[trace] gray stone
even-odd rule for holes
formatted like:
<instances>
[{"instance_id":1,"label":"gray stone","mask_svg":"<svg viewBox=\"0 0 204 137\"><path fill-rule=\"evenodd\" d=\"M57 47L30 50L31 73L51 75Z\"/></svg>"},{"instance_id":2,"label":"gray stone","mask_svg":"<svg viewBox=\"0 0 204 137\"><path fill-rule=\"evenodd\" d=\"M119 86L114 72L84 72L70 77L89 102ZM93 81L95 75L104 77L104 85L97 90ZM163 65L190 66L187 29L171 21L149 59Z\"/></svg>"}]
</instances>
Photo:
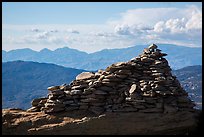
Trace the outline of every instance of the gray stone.
<instances>
[{"instance_id":1,"label":"gray stone","mask_svg":"<svg viewBox=\"0 0 204 137\"><path fill-rule=\"evenodd\" d=\"M149 54L150 52L149 48L145 48L143 51L144 53Z\"/></svg>"},{"instance_id":2,"label":"gray stone","mask_svg":"<svg viewBox=\"0 0 204 137\"><path fill-rule=\"evenodd\" d=\"M147 97L153 97L157 94L156 93L152 91L153 92L146 93L145 91L142 95L142 96Z\"/></svg>"},{"instance_id":3,"label":"gray stone","mask_svg":"<svg viewBox=\"0 0 204 137\"><path fill-rule=\"evenodd\" d=\"M105 79L105 78L101 81L104 82L114 82L123 81L121 79L117 78Z\"/></svg>"},{"instance_id":4,"label":"gray stone","mask_svg":"<svg viewBox=\"0 0 204 137\"><path fill-rule=\"evenodd\" d=\"M53 91L61 89L60 88L60 86L50 86L52 87L48 87L47 90Z\"/></svg>"},{"instance_id":5,"label":"gray stone","mask_svg":"<svg viewBox=\"0 0 204 137\"><path fill-rule=\"evenodd\" d=\"M157 100L151 97L152 98L145 98L145 102L147 103L154 104L158 101Z\"/></svg>"},{"instance_id":6,"label":"gray stone","mask_svg":"<svg viewBox=\"0 0 204 137\"><path fill-rule=\"evenodd\" d=\"M119 104L125 101L125 98L121 97L117 98L113 100L114 103Z\"/></svg>"},{"instance_id":7,"label":"gray stone","mask_svg":"<svg viewBox=\"0 0 204 137\"><path fill-rule=\"evenodd\" d=\"M65 110L65 111L69 111L78 110L80 108L77 106L68 106L70 107L66 107Z\"/></svg>"},{"instance_id":8,"label":"gray stone","mask_svg":"<svg viewBox=\"0 0 204 137\"><path fill-rule=\"evenodd\" d=\"M139 110L137 108L131 107L126 107L122 108L113 110L113 112L137 112Z\"/></svg>"},{"instance_id":9,"label":"gray stone","mask_svg":"<svg viewBox=\"0 0 204 137\"><path fill-rule=\"evenodd\" d=\"M92 106L104 106L105 104L105 102L94 102L96 103L91 103Z\"/></svg>"},{"instance_id":10,"label":"gray stone","mask_svg":"<svg viewBox=\"0 0 204 137\"><path fill-rule=\"evenodd\" d=\"M26 110L28 112L39 112L40 110L40 108L38 107L32 107Z\"/></svg>"},{"instance_id":11,"label":"gray stone","mask_svg":"<svg viewBox=\"0 0 204 137\"><path fill-rule=\"evenodd\" d=\"M154 86L156 87L152 87L152 90L157 91L161 91L168 90L164 87L159 85Z\"/></svg>"},{"instance_id":12,"label":"gray stone","mask_svg":"<svg viewBox=\"0 0 204 137\"><path fill-rule=\"evenodd\" d=\"M51 113L60 112L65 110L65 108L57 107L55 108L45 108L42 110L46 113Z\"/></svg>"},{"instance_id":13,"label":"gray stone","mask_svg":"<svg viewBox=\"0 0 204 137\"><path fill-rule=\"evenodd\" d=\"M90 107L87 105L80 105L79 108L81 110L86 110Z\"/></svg>"},{"instance_id":14,"label":"gray stone","mask_svg":"<svg viewBox=\"0 0 204 137\"><path fill-rule=\"evenodd\" d=\"M158 60L155 60L154 64L157 65L163 64L163 62Z\"/></svg>"},{"instance_id":15,"label":"gray stone","mask_svg":"<svg viewBox=\"0 0 204 137\"><path fill-rule=\"evenodd\" d=\"M89 72L82 72L82 73L76 76L76 80L83 80L93 78L95 75L93 73Z\"/></svg>"},{"instance_id":16,"label":"gray stone","mask_svg":"<svg viewBox=\"0 0 204 137\"><path fill-rule=\"evenodd\" d=\"M163 73L152 73L152 76L160 77L163 76Z\"/></svg>"},{"instance_id":17,"label":"gray stone","mask_svg":"<svg viewBox=\"0 0 204 137\"><path fill-rule=\"evenodd\" d=\"M71 91L64 91L66 94L70 95Z\"/></svg>"},{"instance_id":18,"label":"gray stone","mask_svg":"<svg viewBox=\"0 0 204 137\"><path fill-rule=\"evenodd\" d=\"M104 113L104 108L102 107L91 106L89 109L89 110L98 115L102 113L103 111Z\"/></svg>"},{"instance_id":19,"label":"gray stone","mask_svg":"<svg viewBox=\"0 0 204 137\"><path fill-rule=\"evenodd\" d=\"M114 72L115 74L119 75L123 74L121 75L130 75L132 73L130 72L132 71L128 70L122 69L124 70L119 70Z\"/></svg>"},{"instance_id":20,"label":"gray stone","mask_svg":"<svg viewBox=\"0 0 204 137\"><path fill-rule=\"evenodd\" d=\"M144 62L149 62L153 61L153 60L147 57L145 57L141 58L141 61Z\"/></svg>"},{"instance_id":21,"label":"gray stone","mask_svg":"<svg viewBox=\"0 0 204 137\"><path fill-rule=\"evenodd\" d=\"M137 88L137 85L135 84L133 84L130 89L129 92L131 94L135 92Z\"/></svg>"},{"instance_id":22,"label":"gray stone","mask_svg":"<svg viewBox=\"0 0 204 137\"><path fill-rule=\"evenodd\" d=\"M101 100L94 98L88 98L84 99L79 100L84 103L95 102L101 102Z\"/></svg>"},{"instance_id":23,"label":"gray stone","mask_svg":"<svg viewBox=\"0 0 204 137\"><path fill-rule=\"evenodd\" d=\"M136 108L140 110L147 108L145 106L141 104L137 104L133 103L135 109Z\"/></svg>"},{"instance_id":24,"label":"gray stone","mask_svg":"<svg viewBox=\"0 0 204 137\"><path fill-rule=\"evenodd\" d=\"M102 74L98 72L96 72L95 75L95 77L100 77Z\"/></svg>"},{"instance_id":25,"label":"gray stone","mask_svg":"<svg viewBox=\"0 0 204 137\"><path fill-rule=\"evenodd\" d=\"M167 90L163 90L161 91L155 91L156 93L164 96L173 94L169 91Z\"/></svg>"},{"instance_id":26,"label":"gray stone","mask_svg":"<svg viewBox=\"0 0 204 137\"><path fill-rule=\"evenodd\" d=\"M97 90L94 88L87 88L89 89L84 89L84 93L83 91L82 95L88 95L93 93L93 91Z\"/></svg>"},{"instance_id":27,"label":"gray stone","mask_svg":"<svg viewBox=\"0 0 204 137\"><path fill-rule=\"evenodd\" d=\"M112 74L104 76L104 79L115 79L116 77L116 75Z\"/></svg>"},{"instance_id":28,"label":"gray stone","mask_svg":"<svg viewBox=\"0 0 204 137\"><path fill-rule=\"evenodd\" d=\"M33 99L32 103L31 101L32 106L38 106L38 104L39 104L41 100L45 100L46 102L47 98L36 98L38 99Z\"/></svg>"},{"instance_id":29,"label":"gray stone","mask_svg":"<svg viewBox=\"0 0 204 137\"><path fill-rule=\"evenodd\" d=\"M102 84L109 87L113 87L114 86L118 84L115 82L106 82L102 81Z\"/></svg>"},{"instance_id":30,"label":"gray stone","mask_svg":"<svg viewBox=\"0 0 204 137\"><path fill-rule=\"evenodd\" d=\"M142 103L147 102L143 99L139 99L141 100L134 100L134 102L138 103Z\"/></svg>"},{"instance_id":31,"label":"gray stone","mask_svg":"<svg viewBox=\"0 0 204 137\"><path fill-rule=\"evenodd\" d=\"M70 95L81 95L82 94L82 90L71 90Z\"/></svg>"},{"instance_id":32,"label":"gray stone","mask_svg":"<svg viewBox=\"0 0 204 137\"><path fill-rule=\"evenodd\" d=\"M117 62L119 63L115 63L114 66L120 66L128 64L125 62Z\"/></svg>"},{"instance_id":33,"label":"gray stone","mask_svg":"<svg viewBox=\"0 0 204 137\"><path fill-rule=\"evenodd\" d=\"M134 100L130 97L126 97L125 100L127 101L131 101Z\"/></svg>"},{"instance_id":34,"label":"gray stone","mask_svg":"<svg viewBox=\"0 0 204 137\"><path fill-rule=\"evenodd\" d=\"M156 108L163 108L164 105L163 102L157 102L156 104Z\"/></svg>"},{"instance_id":35,"label":"gray stone","mask_svg":"<svg viewBox=\"0 0 204 137\"><path fill-rule=\"evenodd\" d=\"M109 92L113 91L114 89L110 87L106 86L102 86L98 88L97 89Z\"/></svg>"},{"instance_id":36,"label":"gray stone","mask_svg":"<svg viewBox=\"0 0 204 137\"><path fill-rule=\"evenodd\" d=\"M99 91L98 89L93 92L95 94L102 95L106 95L107 93L107 92L100 90Z\"/></svg>"},{"instance_id":37,"label":"gray stone","mask_svg":"<svg viewBox=\"0 0 204 137\"><path fill-rule=\"evenodd\" d=\"M82 84L84 85L80 85L71 87L71 89L80 89L85 88L89 85L86 84Z\"/></svg>"},{"instance_id":38,"label":"gray stone","mask_svg":"<svg viewBox=\"0 0 204 137\"><path fill-rule=\"evenodd\" d=\"M57 98L58 97L52 94L49 94L48 97L49 100L53 100Z\"/></svg>"},{"instance_id":39,"label":"gray stone","mask_svg":"<svg viewBox=\"0 0 204 137\"><path fill-rule=\"evenodd\" d=\"M150 85L144 85L141 89L141 91L145 92L146 91L150 90L151 89Z\"/></svg>"},{"instance_id":40,"label":"gray stone","mask_svg":"<svg viewBox=\"0 0 204 137\"><path fill-rule=\"evenodd\" d=\"M64 101L63 104L66 105L74 103L74 101L72 100L66 100L68 101Z\"/></svg>"},{"instance_id":41,"label":"gray stone","mask_svg":"<svg viewBox=\"0 0 204 137\"><path fill-rule=\"evenodd\" d=\"M122 74L118 75L115 77L123 79L129 77L126 75L120 75Z\"/></svg>"},{"instance_id":42,"label":"gray stone","mask_svg":"<svg viewBox=\"0 0 204 137\"><path fill-rule=\"evenodd\" d=\"M150 74L153 72L149 70L144 70L143 73Z\"/></svg>"},{"instance_id":43,"label":"gray stone","mask_svg":"<svg viewBox=\"0 0 204 137\"><path fill-rule=\"evenodd\" d=\"M58 96L64 94L64 91L59 89L60 90L55 90L49 91L49 94L58 95Z\"/></svg>"},{"instance_id":44,"label":"gray stone","mask_svg":"<svg viewBox=\"0 0 204 137\"><path fill-rule=\"evenodd\" d=\"M171 106L166 104L164 104L164 113L174 113L178 111L178 108L176 107Z\"/></svg>"},{"instance_id":45,"label":"gray stone","mask_svg":"<svg viewBox=\"0 0 204 137\"><path fill-rule=\"evenodd\" d=\"M167 79L164 77L157 77L159 78L155 78L155 80L160 81L165 81Z\"/></svg>"},{"instance_id":46,"label":"gray stone","mask_svg":"<svg viewBox=\"0 0 204 137\"><path fill-rule=\"evenodd\" d=\"M42 99L39 103L39 105L44 104L47 102L48 98L44 98L46 99Z\"/></svg>"},{"instance_id":47,"label":"gray stone","mask_svg":"<svg viewBox=\"0 0 204 137\"><path fill-rule=\"evenodd\" d=\"M150 49L157 49L158 46L154 44L152 44L147 48Z\"/></svg>"},{"instance_id":48,"label":"gray stone","mask_svg":"<svg viewBox=\"0 0 204 137\"><path fill-rule=\"evenodd\" d=\"M63 84L59 86L59 89L64 90L64 89L68 89L69 87L69 85L65 84Z\"/></svg>"},{"instance_id":49,"label":"gray stone","mask_svg":"<svg viewBox=\"0 0 204 137\"><path fill-rule=\"evenodd\" d=\"M63 108L65 105L64 104L56 103L57 104L53 103L45 103L45 108Z\"/></svg>"}]
</instances>

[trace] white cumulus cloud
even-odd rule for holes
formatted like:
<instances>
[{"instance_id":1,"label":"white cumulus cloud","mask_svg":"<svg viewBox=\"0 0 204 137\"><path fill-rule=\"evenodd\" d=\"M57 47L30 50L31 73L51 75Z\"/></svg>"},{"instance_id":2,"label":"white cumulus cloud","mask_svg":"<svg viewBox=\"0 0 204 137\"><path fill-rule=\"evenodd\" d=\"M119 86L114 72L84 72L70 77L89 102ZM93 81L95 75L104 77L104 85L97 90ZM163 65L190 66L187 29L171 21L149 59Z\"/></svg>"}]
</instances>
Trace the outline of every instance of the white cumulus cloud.
<instances>
[{"instance_id":1,"label":"white cumulus cloud","mask_svg":"<svg viewBox=\"0 0 204 137\"><path fill-rule=\"evenodd\" d=\"M163 32L178 33L189 33L189 31L192 32L194 30L198 31L202 29L202 15L201 11L197 8L193 7L190 7L190 9L184 11L184 12L189 13L182 17L182 16L179 18L171 18L166 21L161 21L157 22L154 26L154 31L159 33Z\"/></svg>"},{"instance_id":2,"label":"white cumulus cloud","mask_svg":"<svg viewBox=\"0 0 204 137\"><path fill-rule=\"evenodd\" d=\"M125 35L134 36L133 38L141 39L145 43L149 43L148 42L153 40L159 43L160 42L165 42L165 40L173 44L178 43L184 45L188 45L201 46L202 40L201 38L202 34L202 8L200 8L196 6L188 6L184 8L151 8L141 9L129 10L121 14L121 19L112 21L113 22L107 22L111 25L115 27L115 33L119 35Z\"/></svg>"}]
</instances>

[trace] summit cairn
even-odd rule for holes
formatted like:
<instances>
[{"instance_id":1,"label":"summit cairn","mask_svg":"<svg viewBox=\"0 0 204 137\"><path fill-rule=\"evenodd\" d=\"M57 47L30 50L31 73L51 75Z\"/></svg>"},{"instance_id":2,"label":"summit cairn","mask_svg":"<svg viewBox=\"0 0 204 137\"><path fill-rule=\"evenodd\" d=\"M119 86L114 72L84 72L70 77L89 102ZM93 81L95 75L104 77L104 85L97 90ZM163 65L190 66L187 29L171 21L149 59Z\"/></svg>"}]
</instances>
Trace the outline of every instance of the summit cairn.
<instances>
[{"instance_id":1,"label":"summit cairn","mask_svg":"<svg viewBox=\"0 0 204 137\"><path fill-rule=\"evenodd\" d=\"M84 72L78 75L70 84L66 85L48 87L49 93L46 98L34 99L32 103L32 108L26 110L32 112L37 112L42 111L46 113L65 112L79 111L83 110L92 112L96 114L101 114L105 112L130 112L153 113L174 113L178 111L193 111L194 104L188 97L187 93L181 86L179 82L176 77L172 75L170 65L169 67L168 61L163 57L168 55L161 52L157 45L153 44L143 50L143 53L127 62L119 62L111 65L104 70L99 70L95 73L91 72Z\"/></svg>"}]
</instances>

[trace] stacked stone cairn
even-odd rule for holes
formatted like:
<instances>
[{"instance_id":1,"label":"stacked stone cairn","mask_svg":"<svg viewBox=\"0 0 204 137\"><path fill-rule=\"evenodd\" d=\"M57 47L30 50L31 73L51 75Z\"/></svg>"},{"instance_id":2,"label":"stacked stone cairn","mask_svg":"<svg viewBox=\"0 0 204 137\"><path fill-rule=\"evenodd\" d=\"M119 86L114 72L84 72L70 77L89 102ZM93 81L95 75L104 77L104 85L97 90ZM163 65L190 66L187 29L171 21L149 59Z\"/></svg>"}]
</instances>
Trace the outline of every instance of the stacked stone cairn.
<instances>
[{"instance_id":1,"label":"stacked stone cairn","mask_svg":"<svg viewBox=\"0 0 204 137\"><path fill-rule=\"evenodd\" d=\"M194 104L188 97L188 95L182 87L176 77L172 75L170 66L168 65L168 61L164 58L167 54L161 52L161 50L157 49L157 45L153 44L143 50L143 53L127 62L119 62L111 65L104 70L99 70L95 73L91 72L83 72L76 77L70 84L64 84L60 86L56 86L48 87L49 92L48 97L36 99L32 100L32 108L26 110L32 112L37 112L42 111L46 113L65 112L70 112L74 110L80 111L81 110L85 110L90 111L96 114L100 114L104 112L131 112L154 113L173 113L179 111L193 111Z\"/></svg>"}]
</instances>

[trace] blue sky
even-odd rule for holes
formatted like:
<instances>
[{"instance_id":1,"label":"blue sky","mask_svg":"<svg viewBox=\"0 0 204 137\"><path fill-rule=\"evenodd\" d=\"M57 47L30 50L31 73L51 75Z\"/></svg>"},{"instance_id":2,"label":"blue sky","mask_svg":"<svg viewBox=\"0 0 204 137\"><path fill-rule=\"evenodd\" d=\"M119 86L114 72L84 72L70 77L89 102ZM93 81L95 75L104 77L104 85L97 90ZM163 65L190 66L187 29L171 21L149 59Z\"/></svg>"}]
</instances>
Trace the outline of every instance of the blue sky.
<instances>
[{"instance_id":1,"label":"blue sky","mask_svg":"<svg viewBox=\"0 0 204 137\"><path fill-rule=\"evenodd\" d=\"M108 18L117 18L119 13L123 12L130 9L141 8L149 8L170 7L174 7L181 8L187 5L196 5L201 6L202 2L58 2L60 3L54 2L12 2L6 3L8 2L3 2L3 23L8 24L68 24L82 24L80 23L87 24L85 23L98 24L105 23Z\"/></svg>"},{"instance_id":2,"label":"blue sky","mask_svg":"<svg viewBox=\"0 0 204 137\"><path fill-rule=\"evenodd\" d=\"M88 52L94 52L106 48L120 48L132 46L136 44L148 44L152 42L159 43L169 43L190 46L201 46L202 41L201 39L202 31L201 33L202 25L202 2L41 2L43 3L35 2L3 2L2 10L3 34L3 49L7 50L23 48L30 48L36 50L40 50L44 48L54 49L66 46ZM189 31L192 35L188 35Z\"/></svg>"}]
</instances>

